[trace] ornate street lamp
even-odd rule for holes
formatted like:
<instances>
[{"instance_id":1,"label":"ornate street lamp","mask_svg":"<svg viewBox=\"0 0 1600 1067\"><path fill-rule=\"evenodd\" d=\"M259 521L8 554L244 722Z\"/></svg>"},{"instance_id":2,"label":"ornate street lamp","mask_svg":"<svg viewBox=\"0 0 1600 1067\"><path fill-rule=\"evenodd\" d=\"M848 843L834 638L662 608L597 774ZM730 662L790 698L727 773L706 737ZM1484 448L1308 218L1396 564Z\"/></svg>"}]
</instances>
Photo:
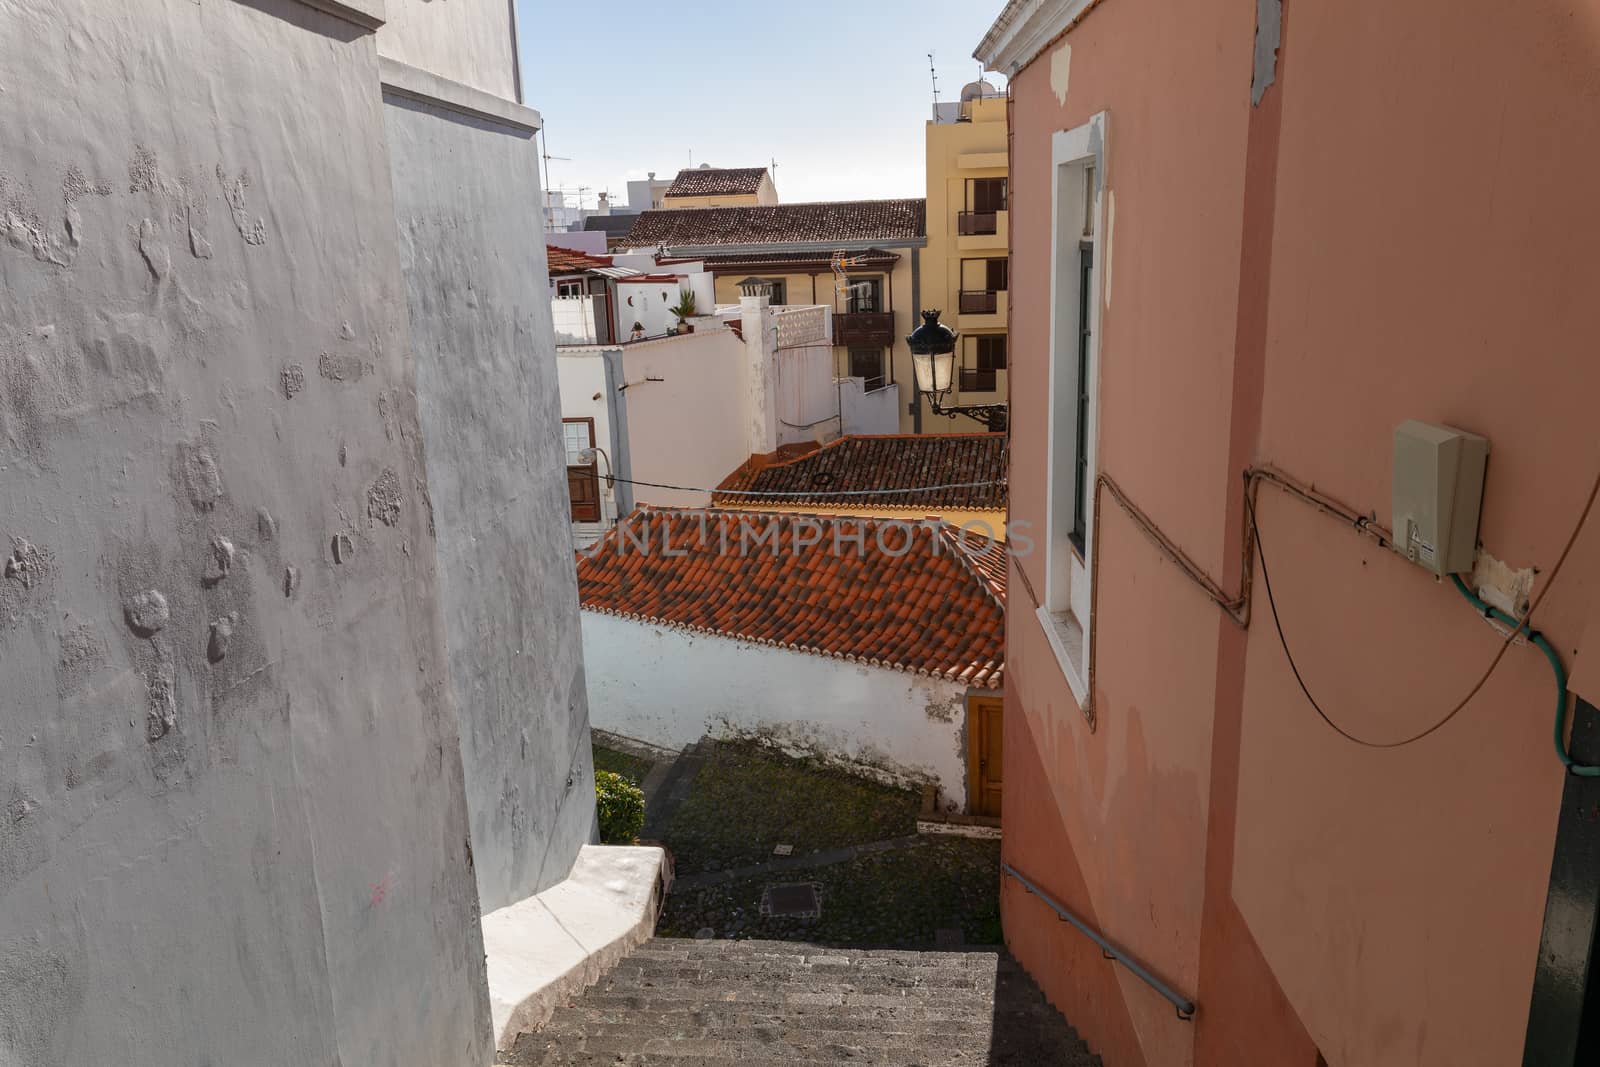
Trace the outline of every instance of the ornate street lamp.
<instances>
[{"instance_id":1,"label":"ornate street lamp","mask_svg":"<svg viewBox=\"0 0 1600 1067\"><path fill-rule=\"evenodd\" d=\"M939 321L940 310L921 311L923 323L906 338L912 357L916 383L919 391L928 395L932 412L954 418L958 415L964 415L981 423L992 432L1004 432L1008 425L1008 410L1005 404L943 406L942 400L949 392L953 383L955 364L955 348L960 335Z\"/></svg>"}]
</instances>

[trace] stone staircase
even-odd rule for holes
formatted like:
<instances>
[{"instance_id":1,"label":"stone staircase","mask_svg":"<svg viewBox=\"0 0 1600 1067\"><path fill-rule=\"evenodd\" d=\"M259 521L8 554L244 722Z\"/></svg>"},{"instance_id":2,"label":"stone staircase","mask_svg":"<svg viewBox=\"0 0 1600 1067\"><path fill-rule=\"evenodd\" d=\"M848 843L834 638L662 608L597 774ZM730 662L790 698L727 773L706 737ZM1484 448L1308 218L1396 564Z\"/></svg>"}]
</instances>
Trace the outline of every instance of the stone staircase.
<instances>
[{"instance_id":1,"label":"stone staircase","mask_svg":"<svg viewBox=\"0 0 1600 1067\"><path fill-rule=\"evenodd\" d=\"M541 1032L522 1034L498 1062L527 1067L575 1067L579 1065L705 1067L737 1064L876 1065L1014 1065L1018 1067L1099 1067L1100 1062L1008 953L992 951L923 952L834 949L789 942L655 939L640 946L580 998L558 1010Z\"/></svg>"}]
</instances>

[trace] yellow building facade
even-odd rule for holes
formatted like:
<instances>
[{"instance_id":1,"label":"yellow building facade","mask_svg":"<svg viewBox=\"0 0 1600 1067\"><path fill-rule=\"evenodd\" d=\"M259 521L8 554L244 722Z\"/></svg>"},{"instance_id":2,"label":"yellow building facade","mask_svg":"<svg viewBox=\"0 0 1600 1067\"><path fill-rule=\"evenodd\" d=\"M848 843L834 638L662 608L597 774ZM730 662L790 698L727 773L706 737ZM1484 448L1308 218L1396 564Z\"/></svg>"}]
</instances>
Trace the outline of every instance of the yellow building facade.
<instances>
[{"instance_id":1,"label":"yellow building facade","mask_svg":"<svg viewBox=\"0 0 1600 1067\"><path fill-rule=\"evenodd\" d=\"M923 253L921 293L923 307L941 309L943 322L960 333L956 379L946 404L997 404L1007 400L1009 257L1008 101L996 88L981 80L965 87L958 102L936 105L934 118L926 124L926 211L927 245ZM964 415L951 419L931 414L924 398L923 428L940 432L979 432L985 427Z\"/></svg>"}]
</instances>

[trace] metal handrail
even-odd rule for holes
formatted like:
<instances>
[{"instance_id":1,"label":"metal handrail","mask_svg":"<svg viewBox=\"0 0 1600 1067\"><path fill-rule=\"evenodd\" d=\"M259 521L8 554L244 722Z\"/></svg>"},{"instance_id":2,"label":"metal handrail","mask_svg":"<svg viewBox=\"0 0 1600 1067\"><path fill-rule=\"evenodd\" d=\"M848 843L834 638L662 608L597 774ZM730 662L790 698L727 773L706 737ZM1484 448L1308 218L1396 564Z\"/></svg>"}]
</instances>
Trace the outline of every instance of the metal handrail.
<instances>
[{"instance_id":1,"label":"metal handrail","mask_svg":"<svg viewBox=\"0 0 1600 1067\"><path fill-rule=\"evenodd\" d=\"M1191 1020L1196 1010L1195 1003L1179 994L1148 970L1137 960L1105 938L1009 864L1002 862L1001 870L1015 879L1030 893L1038 897L1057 914L1058 918L1071 924L1100 947L1104 956L1126 967L1175 1007L1179 1018L1186 1021Z\"/></svg>"}]
</instances>

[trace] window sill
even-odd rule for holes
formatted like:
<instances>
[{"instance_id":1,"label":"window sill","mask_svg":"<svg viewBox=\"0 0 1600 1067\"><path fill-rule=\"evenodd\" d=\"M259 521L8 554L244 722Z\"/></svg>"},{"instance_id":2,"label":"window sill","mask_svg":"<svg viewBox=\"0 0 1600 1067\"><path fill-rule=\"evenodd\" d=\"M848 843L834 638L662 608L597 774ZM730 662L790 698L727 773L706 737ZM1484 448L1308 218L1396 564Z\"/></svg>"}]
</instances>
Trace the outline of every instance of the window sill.
<instances>
[{"instance_id":1,"label":"window sill","mask_svg":"<svg viewBox=\"0 0 1600 1067\"><path fill-rule=\"evenodd\" d=\"M1085 633L1076 616L1069 611L1053 613L1044 607L1039 607L1036 615L1071 691L1081 710L1088 708L1089 693L1088 689Z\"/></svg>"}]
</instances>

